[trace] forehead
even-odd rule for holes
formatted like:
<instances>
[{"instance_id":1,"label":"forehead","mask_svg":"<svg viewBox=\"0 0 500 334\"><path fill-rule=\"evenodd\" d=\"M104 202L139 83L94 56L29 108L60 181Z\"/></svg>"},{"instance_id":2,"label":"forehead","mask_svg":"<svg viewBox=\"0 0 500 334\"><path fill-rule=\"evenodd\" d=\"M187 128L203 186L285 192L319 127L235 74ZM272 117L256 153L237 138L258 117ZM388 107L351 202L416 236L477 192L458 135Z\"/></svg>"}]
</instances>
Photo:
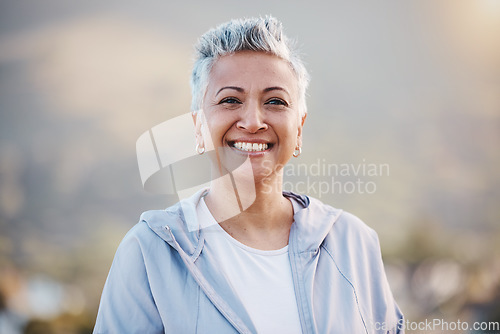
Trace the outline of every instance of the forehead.
<instances>
[{"instance_id":1,"label":"forehead","mask_svg":"<svg viewBox=\"0 0 500 334\"><path fill-rule=\"evenodd\" d=\"M243 51L220 57L214 64L210 72L208 86L208 91L215 90L224 86L237 86L246 90L252 88L263 89L277 86L285 88L291 94L296 94L298 82L290 64L286 61L276 56L262 52L248 51Z\"/></svg>"}]
</instances>

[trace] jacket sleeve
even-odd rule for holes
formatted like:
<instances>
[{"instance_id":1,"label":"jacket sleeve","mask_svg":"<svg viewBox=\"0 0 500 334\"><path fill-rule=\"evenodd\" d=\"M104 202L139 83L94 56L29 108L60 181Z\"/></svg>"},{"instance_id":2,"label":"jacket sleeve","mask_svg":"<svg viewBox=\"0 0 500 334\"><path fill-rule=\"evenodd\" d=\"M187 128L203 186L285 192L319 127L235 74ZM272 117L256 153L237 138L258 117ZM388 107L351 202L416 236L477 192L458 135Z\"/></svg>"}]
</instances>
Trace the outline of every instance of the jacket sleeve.
<instances>
[{"instance_id":1,"label":"jacket sleeve","mask_svg":"<svg viewBox=\"0 0 500 334\"><path fill-rule=\"evenodd\" d=\"M122 334L143 333L164 333L163 325L150 289L149 281L144 258L143 246L135 233L140 226L136 226L126 235L118 248L103 290L96 322L93 333L98 334L118 333Z\"/></svg>"},{"instance_id":2,"label":"jacket sleeve","mask_svg":"<svg viewBox=\"0 0 500 334\"><path fill-rule=\"evenodd\" d=\"M364 287L369 287L368 291L359 285L360 297L367 301L371 299L371 303L364 302L362 308L366 316L366 322L369 332L389 334L402 334L405 332L404 327L404 317L394 298L386 276L384 265L382 259L380 245L377 233L373 229L368 229L366 238L365 238L367 266L364 277L365 281L361 278L357 279L358 282L363 282Z\"/></svg>"},{"instance_id":3,"label":"jacket sleeve","mask_svg":"<svg viewBox=\"0 0 500 334\"><path fill-rule=\"evenodd\" d=\"M340 219L334 226L336 239L329 242L335 262L343 276L351 284L367 333L386 334L404 333L404 318L402 313L395 301L387 279L382 259L379 241L377 233L366 225L358 218L348 213L343 213Z\"/></svg>"}]
</instances>

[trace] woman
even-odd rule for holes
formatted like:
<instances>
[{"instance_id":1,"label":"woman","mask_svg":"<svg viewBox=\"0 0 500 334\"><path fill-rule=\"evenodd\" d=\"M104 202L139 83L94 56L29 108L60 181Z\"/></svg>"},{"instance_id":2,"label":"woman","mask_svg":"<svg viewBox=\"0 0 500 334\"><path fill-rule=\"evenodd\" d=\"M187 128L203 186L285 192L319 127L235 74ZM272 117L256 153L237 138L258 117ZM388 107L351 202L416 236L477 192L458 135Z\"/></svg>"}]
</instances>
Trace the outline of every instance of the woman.
<instances>
[{"instance_id":1,"label":"woman","mask_svg":"<svg viewBox=\"0 0 500 334\"><path fill-rule=\"evenodd\" d=\"M166 210L145 212L140 221L126 236L119 247L104 288L94 333L401 333L402 315L394 301L385 276L376 233L355 217L306 196L282 192L282 169L291 157L301 155L302 130L306 117L305 93L308 82L307 71L283 35L281 25L275 18L234 20L208 32L200 38L192 77L193 111L196 133L196 151L200 154L212 152L212 180L210 187Z\"/></svg>"}]
</instances>

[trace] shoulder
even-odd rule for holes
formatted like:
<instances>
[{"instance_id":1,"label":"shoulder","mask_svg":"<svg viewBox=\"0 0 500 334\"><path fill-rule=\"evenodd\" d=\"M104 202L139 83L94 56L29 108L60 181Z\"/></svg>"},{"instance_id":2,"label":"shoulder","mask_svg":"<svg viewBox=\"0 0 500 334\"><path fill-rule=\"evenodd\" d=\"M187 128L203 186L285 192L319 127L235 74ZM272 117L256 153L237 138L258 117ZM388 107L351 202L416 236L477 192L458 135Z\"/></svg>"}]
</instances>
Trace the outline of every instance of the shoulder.
<instances>
[{"instance_id":1,"label":"shoulder","mask_svg":"<svg viewBox=\"0 0 500 334\"><path fill-rule=\"evenodd\" d=\"M166 215L164 210L152 210L141 213L139 220L127 233L124 237L119 247L123 247L131 245L138 245L142 247L152 243L157 242L161 240L161 238L155 230L162 225L166 224L168 221L168 215Z\"/></svg>"},{"instance_id":2,"label":"shoulder","mask_svg":"<svg viewBox=\"0 0 500 334\"><path fill-rule=\"evenodd\" d=\"M323 226L322 231L323 235L321 244L321 248L326 251L340 271L349 279L356 280L356 275L370 272L374 274L383 272L383 266L379 241L377 233L358 217L348 212L333 207L318 200L313 198L309 198L310 203L307 208L309 220L315 226L315 230L319 231L318 226Z\"/></svg>"},{"instance_id":3,"label":"shoulder","mask_svg":"<svg viewBox=\"0 0 500 334\"><path fill-rule=\"evenodd\" d=\"M384 281L385 277L379 240L377 233L360 219L356 216L348 212L343 211L340 215L325 239L322 245L334 262L340 272L352 283L364 281L369 277L375 282L380 279Z\"/></svg>"},{"instance_id":4,"label":"shoulder","mask_svg":"<svg viewBox=\"0 0 500 334\"><path fill-rule=\"evenodd\" d=\"M140 215L139 221L129 230L122 240L117 250L115 257L115 262L122 258L126 259L131 256L136 257L137 261L125 260L123 265L130 266L137 265L145 262L152 257L161 256L165 255L165 251L170 252L170 248L168 242L168 235L165 226L177 224L178 214L169 209L165 210L152 210L144 212Z\"/></svg>"},{"instance_id":5,"label":"shoulder","mask_svg":"<svg viewBox=\"0 0 500 334\"><path fill-rule=\"evenodd\" d=\"M358 217L352 213L334 208L327 204L321 203L323 211L336 218L324 240L322 245L329 253L338 265L348 268L371 266L381 263L381 254L378 236L375 230L370 227Z\"/></svg>"},{"instance_id":6,"label":"shoulder","mask_svg":"<svg viewBox=\"0 0 500 334\"><path fill-rule=\"evenodd\" d=\"M360 218L349 212L342 211L329 234L329 241L333 241L336 243L340 243L349 248L354 246L359 249L379 249L379 243L378 236L375 230L370 227L363 221Z\"/></svg>"},{"instance_id":7,"label":"shoulder","mask_svg":"<svg viewBox=\"0 0 500 334\"><path fill-rule=\"evenodd\" d=\"M147 211L141 214L139 221L127 234L124 238L119 248L138 248L145 255L144 258L155 258L159 256L163 256L165 251L172 253L175 244L178 244L184 251L190 255L194 254L200 243L199 231L195 217L187 218L186 216L193 215L193 209L181 201L174 205L164 210L153 210Z\"/></svg>"},{"instance_id":8,"label":"shoulder","mask_svg":"<svg viewBox=\"0 0 500 334\"><path fill-rule=\"evenodd\" d=\"M160 249L163 253L169 250L165 248L166 244L148 225L145 221L141 220L136 225L131 228L122 240L117 249L113 263L113 268L123 271L140 270L144 270L151 261L151 258L159 255L158 252Z\"/></svg>"},{"instance_id":9,"label":"shoulder","mask_svg":"<svg viewBox=\"0 0 500 334\"><path fill-rule=\"evenodd\" d=\"M377 233L359 218L348 212L325 203L315 198L303 196L295 195L296 197L308 199L302 201L302 207L297 216L301 218L302 225L307 226L306 232L312 231L315 238L319 238L322 244L328 246L341 245L343 248L361 244L367 247L378 247L378 241Z\"/></svg>"},{"instance_id":10,"label":"shoulder","mask_svg":"<svg viewBox=\"0 0 500 334\"><path fill-rule=\"evenodd\" d=\"M376 232L358 217L353 214L325 203L316 198L300 195L292 194L297 198L302 198L304 216L307 220L312 221L315 226L322 225L327 231L324 242L328 243L331 242L347 244L362 242L367 245L372 247L378 245L378 238Z\"/></svg>"}]
</instances>

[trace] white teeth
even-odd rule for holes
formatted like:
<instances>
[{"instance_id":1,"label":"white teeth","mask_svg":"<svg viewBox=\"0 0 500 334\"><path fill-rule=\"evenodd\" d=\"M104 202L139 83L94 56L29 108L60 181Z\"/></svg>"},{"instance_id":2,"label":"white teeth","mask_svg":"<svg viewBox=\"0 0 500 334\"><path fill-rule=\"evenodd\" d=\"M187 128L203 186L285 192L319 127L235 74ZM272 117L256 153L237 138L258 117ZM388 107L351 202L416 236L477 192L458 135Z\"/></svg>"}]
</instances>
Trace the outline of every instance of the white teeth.
<instances>
[{"instance_id":1,"label":"white teeth","mask_svg":"<svg viewBox=\"0 0 500 334\"><path fill-rule=\"evenodd\" d=\"M244 142L236 142L232 145L236 148L243 151L251 152L255 152L264 151L268 149L268 144L265 143L263 144Z\"/></svg>"}]
</instances>

